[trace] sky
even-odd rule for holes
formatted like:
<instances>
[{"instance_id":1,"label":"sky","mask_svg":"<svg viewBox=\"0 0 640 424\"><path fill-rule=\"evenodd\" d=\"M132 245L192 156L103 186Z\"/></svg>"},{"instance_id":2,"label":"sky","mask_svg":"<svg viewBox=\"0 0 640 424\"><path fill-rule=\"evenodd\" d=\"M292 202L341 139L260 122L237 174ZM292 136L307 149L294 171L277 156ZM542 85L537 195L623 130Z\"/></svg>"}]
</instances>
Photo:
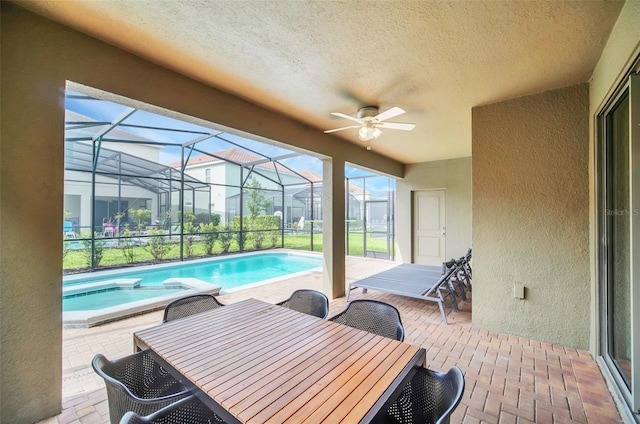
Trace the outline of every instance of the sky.
<instances>
[{"instance_id":1,"label":"sky","mask_svg":"<svg viewBox=\"0 0 640 424\"><path fill-rule=\"evenodd\" d=\"M271 145L247 138L226 133L187 122L141 110L137 110L124 120L118 128L129 133L161 143L173 144L162 149L160 156L161 163L168 164L181 160L181 144L195 140L208 134L218 136L219 138L210 138L197 144L198 149L212 153L219 151L237 147L233 144L220 139L225 139L271 158L294 152L277 146ZM127 106L103 100L94 99L80 93L67 90L66 109L100 122L112 122L128 110ZM296 171L309 170L322 176L322 160L309 155L301 155L296 157L280 160L283 164ZM376 175L369 171L348 166L344 168L346 177L353 179L351 183L362 187L362 180L357 177ZM390 188L386 176L367 180L367 190L384 192ZM140 128L141 126L154 128Z\"/></svg>"}]
</instances>

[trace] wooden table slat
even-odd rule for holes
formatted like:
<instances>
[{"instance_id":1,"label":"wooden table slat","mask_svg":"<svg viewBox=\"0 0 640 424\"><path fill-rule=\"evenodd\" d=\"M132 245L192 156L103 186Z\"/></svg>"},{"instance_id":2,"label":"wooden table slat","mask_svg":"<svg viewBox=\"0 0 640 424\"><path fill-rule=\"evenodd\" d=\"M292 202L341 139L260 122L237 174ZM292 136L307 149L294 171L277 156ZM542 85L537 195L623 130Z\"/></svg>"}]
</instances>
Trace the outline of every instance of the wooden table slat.
<instances>
[{"instance_id":1,"label":"wooden table slat","mask_svg":"<svg viewBox=\"0 0 640 424\"><path fill-rule=\"evenodd\" d=\"M217 334L230 332L233 328L240 329L244 328L244 323L233 319L232 313L223 307L193 315L189 317L166 323L156 327L152 327L155 331L151 332L144 330L135 334L136 338L144 342L148 337L153 337L154 345L158 350L164 351L167 347L184 348L191 346L200 341L203 334ZM216 326L211 326L211 320L215 320Z\"/></svg>"},{"instance_id":2,"label":"wooden table slat","mask_svg":"<svg viewBox=\"0 0 640 424\"><path fill-rule=\"evenodd\" d=\"M203 384L202 388L212 395L220 394L220 400L230 406L247 396L248 392L239 393L247 388L256 391L269 384L283 374L289 374L289 379L296 368L304 365L304 370L308 370L310 366L317 366L323 362L323 357L320 361L316 355L321 352L327 340L337 334L350 334L348 330L337 328L327 332L318 333L319 337L308 343L297 343L299 350L291 350L288 356L279 355L272 359L272 354L262 363L251 369L246 369L252 373L247 376L235 376L234 380L226 382L231 384L235 383L235 387L229 387L225 384L218 385L209 383Z\"/></svg>"},{"instance_id":3,"label":"wooden table slat","mask_svg":"<svg viewBox=\"0 0 640 424\"><path fill-rule=\"evenodd\" d=\"M271 327L272 321L264 321L246 333L242 332L237 332L233 335L227 337L224 342L218 337L207 337L202 339L208 341L210 347L192 351L192 354L185 354L180 364L182 371L189 372L201 366L203 362L211 364L214 360L222 362L229 359L238 361L241 358L249 357L256 352L261 350L275 339L280 340L284 340L295 338L296 333L286 329L275 330ZM300 328L304 328L312 334L312 328L322 326L321 321L301 320L298 321ZM280 321L274 325L281 325ZM266 337L269 333L271 337Z\"/></svg>"},{"instance_id":4,"label":"wooden table slat","mask_svg":"<svg viewBox=\"0 0 640 424\"><path fill-rule=\"evenodd\" d=\"M370 396L374 389L379 388L383 390L390 386L403 367L395 365L403 363L411 359L416 352L404 346L397 346L379 367L374 368L370 366L365 367L360 377L365 379L356 387L352 387L353 380L339 389L340 393L336 390L331 401L327 402L304 422L305 424L322 423L331 412L332 419L337 419L341 422L349 422L355 418L348 418L352 416L361 417L367 413L379 398L379 394Z\"/></svg>"},{"instance_id":5,"label":"wooden table slat","mask_svg":"<svg viewBox=\"0 0 640 424\"><path fill-rule=\"evenodd\" d=\"M268 317L263 314L267 308L260 309L259 314L244 315L242 321L226 319L229 318L224 307L194 315L191 322L193 325L185 328L182 320L177 320L175 324L182 324L175 327L172 322L165 323L161 329L153 335L155 348L168 352L168 348L175 349L176 354L182 351L196 351L198 346L209 343L206 338L218 337L222 338L247 328L252 328L258 325L269 325L268 319L273 320L273 325L284 322L290 319L307 319L293 314L285 313L280 315L274 314ZM212 318L223 323L212 328L210 322ZM137 336L143 341L147 335L143 333Z\"/></svg>"},{"instance_id":6,"label":"wooden table slat","mask_svg":"<svg viewBox=\"0 0 640 424\"><path fill-rule=\"evenodd\" d=\"M344 339L342 344L332 346L331 352L326 352L326 349L320 348L317 354L299 363L293 368L281 375L268 386L270 390L266 390L255 393L252 398L246 398L234 405L230 405L234 410L247 416L251 417L259 413L266 407L275 408L286 405L290 398L308 389L329 371L347 362L358 350L360 342L372 340L374 336L352 331L350 337Z\"/></svg>"},{"instance_id":7,"label":"wooden table slat","mask_svg":"<svg viewBox=\"0 0 640 424\"><path fill-rule=\"evenodd\" d=\"M238 302L233 305L233 308L229 309L221 307L164 323L159 326L152 327L145 329L136 332L136 335L143 338L150 334L159 341L164 337L171 339L176 336L178 337L188 335L199 325L204 326L203 330L212 323L207 319L214 314L217 318L216 323L217 326L232 324L238 322L237 320L227 320L227 318L236 318L245 312L249 312L254 315L264 310L270 310L277 306L265 303L258 305L248 302Z\"/></svg>"},{"instance_id":8,"label":"wooden table slat","mask_svg":"<svg viewBox=\"0 0 640 424\"><path fill-rule=\"evenodd\" d=\"M303 411L312 411L324 403L331 394L323 389L332 384L338 378L350 378L369 361L377 362L376 357L377 353L393 341L382 337L373 335L366 343L356 345L355 350L350 351L346 354L335 357L322 372L309 375L310 381L304 381L305 387L299 387L287 396L282 397L276 408L263 410L260 414L245 422L252 423L265 422L272 418L278 422L289 422L294 423L299 422L296 416L304 416ZM272 409L278 410L274 415Z\"/></svg>"},{"instance_id":9,"label":"wooden table slat","mask_svg":"<svg viewBox=\"0 0 640 424\"><path fill-rule=\"evenodd\" d=\"M261 370L284 357L288 359L287 354L294 354L298 348L300 352L304 352L305 347L305 343L312 346L316 343L315 338L305 338L304 341L292 337L271 346L266 346L260 351L251 350L250 355L239 357L238 364L232 364L225 368L223 363L217 364L212 364L211 368L215 372L207 376L201 378L201 388L212 395L215 395L228 389L227 394L232 394L235 390L230 386L242 387L244 381L252 381ZM316 334L320 337L323 333L316 328L309 331L310 336Z\"/></svg>"}]
</instances>

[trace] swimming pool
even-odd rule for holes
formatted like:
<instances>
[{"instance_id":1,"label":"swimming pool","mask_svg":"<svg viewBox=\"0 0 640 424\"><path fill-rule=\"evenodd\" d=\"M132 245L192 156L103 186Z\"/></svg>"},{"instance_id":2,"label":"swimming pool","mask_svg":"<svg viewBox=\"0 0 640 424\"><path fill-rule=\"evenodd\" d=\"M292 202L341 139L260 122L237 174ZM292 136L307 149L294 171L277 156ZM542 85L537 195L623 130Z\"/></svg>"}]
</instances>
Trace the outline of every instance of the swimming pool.
<instances>
[{"instance_id":1,"label":"swimming pool","mask_svg":"<svg viewBox=\"0 0 640 424\"><path fill-rule=\"evenodd\" d=\"M222 293L250 287L254 285L263 284L313 270L320 270L322 265L321 255L286 252L259 252L184 262L138 267L134 270L128 269L72 275L64 278L63 285L63 323L68 324L81 324L92 320L86 317L110 317L159 308L174 299L197 292Z\"/></svg>"}]
</instances>

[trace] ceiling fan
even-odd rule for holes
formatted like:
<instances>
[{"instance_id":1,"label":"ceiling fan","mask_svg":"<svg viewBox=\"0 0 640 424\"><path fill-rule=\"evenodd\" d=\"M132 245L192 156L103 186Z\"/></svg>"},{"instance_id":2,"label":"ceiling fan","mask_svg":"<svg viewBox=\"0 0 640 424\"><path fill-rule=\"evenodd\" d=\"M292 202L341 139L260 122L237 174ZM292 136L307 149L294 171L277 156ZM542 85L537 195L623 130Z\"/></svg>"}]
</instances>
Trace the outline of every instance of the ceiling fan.
<instances>
[{"instance_id":1,"label":"ceiling fan","mask_svg":"<svg viewBox=\"0 0 640 424\"><path fill-rule=\"evenodd\" d=\"M351 120L359 124L323 131L326 133L330 133L347 129L359 128L358 134L360 139L365 141L377 138L381 135L381 129L384 128L408 131L412 130L416 125L412 123L387 122L385 121L406 112L401 107L393 107L379 114L379 108L375 106L367 106L359 109L357 113L357 117L352 116L338 112L331 112L332 115Z\"/></svg>"}]
</instances>

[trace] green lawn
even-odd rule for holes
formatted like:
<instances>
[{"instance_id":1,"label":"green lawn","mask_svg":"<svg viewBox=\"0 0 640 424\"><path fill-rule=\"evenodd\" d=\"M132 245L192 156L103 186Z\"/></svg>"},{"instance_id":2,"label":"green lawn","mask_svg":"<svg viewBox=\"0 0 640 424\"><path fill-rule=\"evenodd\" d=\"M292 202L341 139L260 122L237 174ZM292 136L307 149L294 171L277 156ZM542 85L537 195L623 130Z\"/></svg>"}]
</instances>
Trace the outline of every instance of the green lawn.
<instances>
[{"instance_id":1,"label":"green lawn","mask_svg":"<svg viewBox=\"0 0 640 424\"><path fill-rule=\"evenodd\" d=\"M69 249L64 253L63 269L67 271L76 270L83 270L89 267L89 252L84 249ZM128 264L122 248L104 248L103 255L98 268L115 266ZM284 248L305 251L310 251L310 234L293 234L284 236ZM131 248L133 259L133 264L140 263L148 263L155 260L148 246L136 246ZM347 254L354 256L364 256L363 235L351 233L349 237L349 246ZM367 238L367 250L386 252L386 238ZM175 260L180 258L180 243L169 243L163 260ZM192 258L206 257L204 241L193 242ZM321 233L315 233L313 237L313 251L321 253L323 237ZM216 241L212 250L213 256L220 255L222 251L222 247L219 241ZM234 241L229 249L229 253L239 253L238 243ZM271 240L265 240L261 248L268 249L273 248ZM254 250L254 245L248 241L245 250ZM275 244L276 249L280 247L280 237ZM183 256L187 258L186 251Z\"/></svg>"}]
</instances>

